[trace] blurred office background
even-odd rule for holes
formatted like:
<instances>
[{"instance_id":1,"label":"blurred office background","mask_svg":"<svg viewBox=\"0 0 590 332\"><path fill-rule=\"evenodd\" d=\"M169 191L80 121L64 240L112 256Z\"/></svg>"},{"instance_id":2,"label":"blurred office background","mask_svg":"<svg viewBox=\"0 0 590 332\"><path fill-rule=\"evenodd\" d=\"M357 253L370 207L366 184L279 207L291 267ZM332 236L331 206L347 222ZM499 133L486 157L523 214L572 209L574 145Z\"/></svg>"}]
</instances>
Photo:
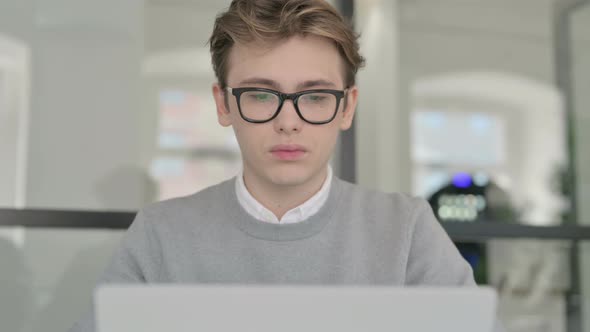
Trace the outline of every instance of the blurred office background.
<instances>
[{"instance_id":1,"label":"blurred office background","mask_svg":"<svg viewBox=\"0 0 590 332\"><path fill-rule=\"evenodd\" d=\"M403 191L429 199L434 211L475 271L478 282L496 287L500 294L499 314L509 331L590 331L590 152L584 144L590 137L590 0L332 0L361 34L361 47L368 64L359 74L360 102L354 129L343 135L332 162L336 173L347 180L385 191ZM218 126L210 88L214 80L207 44L215 16L231 1L207 0L0 0L0 331L64 331L84 311L96 279L133 215L143 205L159 200L189 194L235 175L240 167L240 153L231 129Z\"/></svg>"}]
</instances>

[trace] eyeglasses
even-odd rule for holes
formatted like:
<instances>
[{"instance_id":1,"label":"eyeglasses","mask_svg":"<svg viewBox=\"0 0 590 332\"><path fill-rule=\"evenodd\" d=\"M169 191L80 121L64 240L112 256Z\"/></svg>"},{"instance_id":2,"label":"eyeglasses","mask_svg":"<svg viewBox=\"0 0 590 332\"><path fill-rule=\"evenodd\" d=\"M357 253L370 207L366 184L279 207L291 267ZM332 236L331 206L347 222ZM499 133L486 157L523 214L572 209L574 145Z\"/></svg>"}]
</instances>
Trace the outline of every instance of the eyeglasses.
<instances>
[{"instance_id":1,"label":"eyeglasses","mask_svg":"<svg viewBox=\"0 0 590 332\"><path fill-rule=\"evenodd\" d=\"M263 123L268 122L277 117L280 112L285 101L289 99L293 101L294 107L299 117L307 123L319 125L331 122L336 116L341 100L349 89L341 90L319 89L309 90L288 94L269 89L244 87L245 88L235 88L227 87L226 89L235 96L240 114L245 121L253 123Z\"/></svg>"}]
</instances>

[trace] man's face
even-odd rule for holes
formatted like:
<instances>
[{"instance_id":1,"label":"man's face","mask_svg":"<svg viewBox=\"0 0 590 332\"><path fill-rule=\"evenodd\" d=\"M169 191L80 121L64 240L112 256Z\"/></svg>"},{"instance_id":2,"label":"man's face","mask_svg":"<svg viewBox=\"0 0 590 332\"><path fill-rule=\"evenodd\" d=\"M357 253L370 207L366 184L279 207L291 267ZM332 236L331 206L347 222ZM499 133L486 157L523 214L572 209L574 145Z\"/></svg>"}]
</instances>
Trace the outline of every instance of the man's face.
<instances>
[{"instance_id":1,"label":"man's face","mask_svg":"<svg viewBox=\"0 0 590 332\"><path fill-rule=\"evenodd\" d=\"M319 183L324 180L326 168L334 148L340 130L346 130L351 126L358 94L356 87L350 87L345 97L341 100L337 115L332 122L321 125L309 124L298 116L291 100L286 100L278 116L269 122L263 123L249 123L241 118L235 96L214 84L213 91L216 103L219 123L224 126L233 126L242 154L245 179L261 184L284 187L299 186L311 183ZM313 89L322 89L345 90L345 86L343 61L335 46L326 39L311 36L305 37L296 36L280 42L269 48L256 44L235 44L230 52L227 78L228 86L232 88L251 87L267 88L287 93L291 93ZM227 94L228 103L226 108L224 93Z\"/></svg>"}]
</instances>

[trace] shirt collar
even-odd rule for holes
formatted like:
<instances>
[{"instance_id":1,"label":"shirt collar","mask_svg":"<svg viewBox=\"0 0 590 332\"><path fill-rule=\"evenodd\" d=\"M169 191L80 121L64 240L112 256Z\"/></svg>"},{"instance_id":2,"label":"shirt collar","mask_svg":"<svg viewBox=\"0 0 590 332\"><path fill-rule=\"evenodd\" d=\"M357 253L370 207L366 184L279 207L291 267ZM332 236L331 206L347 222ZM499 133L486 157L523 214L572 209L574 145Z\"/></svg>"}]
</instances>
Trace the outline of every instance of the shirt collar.
<instances>
[{"instance_id":1,"label":"shirt collar","mask_svg":"<svg viewBox=\"0 0 590 332\"><path fill-rule=\"evenodd\" d=\"M255 218L264 222L285 224L301 222L318 212L328 199L329 194L332 181L333 173L332 167L328 164L328 173L326 179L319 191L306 201L300 205L290 210L279 220L273 213L254 198L246 188L243 177L243 169L238 175L235 182L235 188L238 200L241 206L251 215Z\"/></svg>"}]
</instances>

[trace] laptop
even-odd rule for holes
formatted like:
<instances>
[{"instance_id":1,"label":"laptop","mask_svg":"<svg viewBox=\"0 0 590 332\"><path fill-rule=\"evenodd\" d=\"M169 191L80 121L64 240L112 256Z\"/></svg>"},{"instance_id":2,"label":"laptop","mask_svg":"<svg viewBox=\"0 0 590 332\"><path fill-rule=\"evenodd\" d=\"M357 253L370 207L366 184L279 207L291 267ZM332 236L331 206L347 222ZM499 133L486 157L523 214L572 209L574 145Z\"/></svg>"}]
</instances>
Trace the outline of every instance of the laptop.
<instances>
[{"instance_id":1,"label":"laptop","mask_svg":"<svg viewBox=\"0 0 590 332\"><path fill-rule=\"evenodd\" d=\"M97 332L162 332L166 331L181 332L287 332L318 331L357 332L361 331L434 332L491 332L494 324L497 298L494 290L490 288L424 288L312 286L244 286L171 284L167 285L111 285L98 288L95 295Z\"/></svg>"}]
</instances>

